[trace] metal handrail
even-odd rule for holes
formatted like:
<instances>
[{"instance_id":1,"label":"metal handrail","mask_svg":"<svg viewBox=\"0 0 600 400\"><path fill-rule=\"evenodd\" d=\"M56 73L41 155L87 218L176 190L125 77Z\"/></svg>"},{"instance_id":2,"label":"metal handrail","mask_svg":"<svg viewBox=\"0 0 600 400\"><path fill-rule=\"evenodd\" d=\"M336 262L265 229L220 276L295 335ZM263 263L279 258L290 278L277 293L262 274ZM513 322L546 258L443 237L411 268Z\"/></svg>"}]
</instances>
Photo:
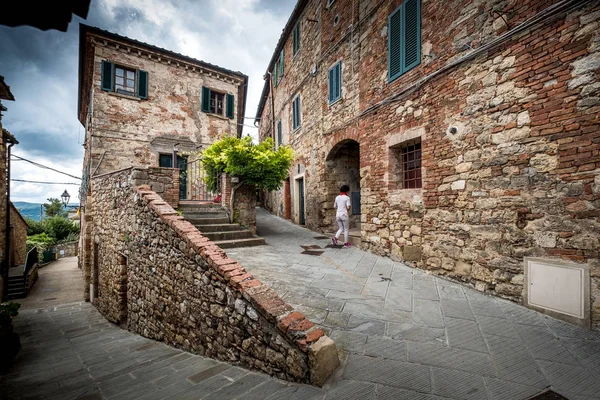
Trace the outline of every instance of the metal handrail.
<instances>
[{"instance_id":1,"label":"metal handrail","mask_svg":"<svg viewBox=\"0 0 600 400\"><path fill-rule=\"evenodd\" d=\"M26 258L26 262L23 269L23 275L26 279L28 273L34 265L38 263L38 252L37 247L33 247L27 254Z\"/></svg>"}]
</instances>

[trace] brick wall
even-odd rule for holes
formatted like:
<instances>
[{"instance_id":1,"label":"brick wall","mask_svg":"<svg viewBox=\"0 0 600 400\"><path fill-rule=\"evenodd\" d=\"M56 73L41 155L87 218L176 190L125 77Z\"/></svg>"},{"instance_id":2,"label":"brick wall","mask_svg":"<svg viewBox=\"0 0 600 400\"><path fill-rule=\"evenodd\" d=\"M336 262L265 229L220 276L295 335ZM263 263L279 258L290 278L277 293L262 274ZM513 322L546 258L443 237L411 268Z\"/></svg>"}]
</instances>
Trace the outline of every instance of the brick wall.
<instances>
[{"instance_id":1,"label":"brick wall","mask_svg":"<svg viewBox=\"0 0 600 400\"><path fill-rule=\"evenodd\" d=\"M359 177L346 183L359 184L362 198L361 229L363 247L376 253L393 256L419 267L469 284L480 290L521 302L524 257L533 256L588 263L592 281L591 297L593 326L600 327L600 117L600 30L600 8L592 3L513 36L496 47L435 76L413 90L404 92L409 86L522 23L557 1L455 1L443 8L438 1L422 2L421 64L391 83L387 78L388 17L402 1L363 1L354 12L353 29L346 22L342 34L331 27L329 20L332 10L324 10L324 2L311 1L302 17L318 20L306 41L321 36L318 54L307 60L290 60L289 74L275 90L275 112L285 114L291 107L287 92L317 93L309 102L323 106L303 108L303 128L312 127L289 140L300 163L305 166L307 204L318 205L319 213L307 214L307 226L324 231L332 217L329 202L336 166L329 162L342 144L352 140L359 144ZM423 189L402 189L398 162L399 145L421 138ZM343 101L359 105L352 112L331 110L325 92L327 67L341 57L346 65L355 66L350 79L343 73ZM270 99L265 106L259 130L262 138L269 133ZM266 201L276 211L283 197L279 192ZM319 72L304 80L313 62L319 66ZM326 43L338 45L330 53L324 51Z\"/></svg>"},{"instance_id":2,"label":"brick wall","mask_svg":"<svg viewBox=\"0 0 600 400\"><path fill-rule=\"evenodd\" d=\"M112 322L126 322L128 329L186 350L265 372L283 379L321 385L338 363L334 344L321 330L277 296L274 291L249 274L239 263L229 257L182 217L147 185L132 187L138 178L137 170L129 169L95 178L93 182L94 195L88 208L90 231L98 250L98 275L99 296L93 303Z\"/></svg>"}]
</instances>

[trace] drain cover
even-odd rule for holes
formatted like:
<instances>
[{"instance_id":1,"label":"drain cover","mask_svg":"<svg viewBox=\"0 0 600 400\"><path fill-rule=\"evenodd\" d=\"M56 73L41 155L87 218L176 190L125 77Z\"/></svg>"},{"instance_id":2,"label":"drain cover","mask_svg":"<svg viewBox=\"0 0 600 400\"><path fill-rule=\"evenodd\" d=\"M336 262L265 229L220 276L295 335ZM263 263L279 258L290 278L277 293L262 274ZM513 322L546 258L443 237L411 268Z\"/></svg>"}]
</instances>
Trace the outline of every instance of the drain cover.
<instances>
[{"instance_id":1,"label":"drain cover","mask_svg":"<svg viewBox=\"0 0 600 400\"><path fill-rule=\"evenodd\" d=\"M326 248L331 248L338 249L343 248L343 245L337 245L329 244L324 247Z\"/></svg>"},{"instance_id":2,"label":"drain cover","mask_svg":"<svg viewBox=\"0 0 600 400\"><path fill-rule=\"evenodd\" d=\"M317 245L302 245L299 247L301 247L305 250L314 249L321 249L321 247Z\"/></svg>"},{"instance_id":3,"label":"drain cover","mask_svg":"<svg viewBox=\"0 0 600 400\"><path fill-rule=\"evenodd\" d=\"M568 400L568 399L561 395L551 390L548 390L528 399L529 400Z\"/></svg>"},{"instance_id":4,"label":"drain cover","mask_svg":"<svg viewBox=\"0 0 600 400\"><path fill-rule=\"evenodd\" d=\"M46 300L44 301L56 300L56 298L47 298L43 300Z\"/></svg>"},{"instance_id":5,"label":"drain cover","mask_svg":"<svg viewBox=\"0 0 600 400\"><path fill-rule=\"evenodd\" d=\"M327 239L330 237L324 236L315 236L314 239L319 239L317 240L322 239Z\"/></svg>"},{"instance_id":6,"label":"drain cover","mask_svg":"<svg viewBox=\"0 0 600 400\"><path fill-rule=\"evenodd\" d=\"M303 254L317 256L319 256L323 254L323 251L307 250L306 250L300 254Z\"/></svg>"}]
</instances>

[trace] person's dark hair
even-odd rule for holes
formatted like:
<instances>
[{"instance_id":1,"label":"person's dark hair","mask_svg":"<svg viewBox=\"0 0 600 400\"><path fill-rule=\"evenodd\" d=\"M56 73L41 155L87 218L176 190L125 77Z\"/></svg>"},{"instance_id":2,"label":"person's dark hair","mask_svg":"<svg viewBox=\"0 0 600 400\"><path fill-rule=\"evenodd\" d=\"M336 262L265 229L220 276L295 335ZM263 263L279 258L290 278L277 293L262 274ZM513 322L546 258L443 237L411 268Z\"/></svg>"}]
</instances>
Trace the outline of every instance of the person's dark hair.
<instances>
[{"instance_id":1,"label":"person's dark hair","mask_svg":"<svg viewBox=\"0 0 600 400\"><path fill-rule=\"evenodd\" d=\"M349 192L350 189L348 185L342 185L340 189L340 192L347 192L345 193Z\"/></svg>"}]
</instances>

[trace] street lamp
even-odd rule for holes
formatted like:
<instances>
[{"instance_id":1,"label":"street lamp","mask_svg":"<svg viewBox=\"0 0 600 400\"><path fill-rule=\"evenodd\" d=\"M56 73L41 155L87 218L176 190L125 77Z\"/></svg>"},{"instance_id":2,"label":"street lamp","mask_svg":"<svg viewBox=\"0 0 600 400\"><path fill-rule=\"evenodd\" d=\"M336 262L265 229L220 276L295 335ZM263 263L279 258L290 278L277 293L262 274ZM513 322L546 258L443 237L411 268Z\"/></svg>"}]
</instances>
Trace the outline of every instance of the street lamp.
<instances>
[{"instance_id":1,"label":"street lamp","mask_svg":"<svg viewBox=\"0 0 600 400\"><path fill-rule=\"evenodd\" d=\"M70 199L70 196L66 189L65 189L62 195L61 196L62 202L65 208L68 204Z\"/></svg>"}]
</instances>

